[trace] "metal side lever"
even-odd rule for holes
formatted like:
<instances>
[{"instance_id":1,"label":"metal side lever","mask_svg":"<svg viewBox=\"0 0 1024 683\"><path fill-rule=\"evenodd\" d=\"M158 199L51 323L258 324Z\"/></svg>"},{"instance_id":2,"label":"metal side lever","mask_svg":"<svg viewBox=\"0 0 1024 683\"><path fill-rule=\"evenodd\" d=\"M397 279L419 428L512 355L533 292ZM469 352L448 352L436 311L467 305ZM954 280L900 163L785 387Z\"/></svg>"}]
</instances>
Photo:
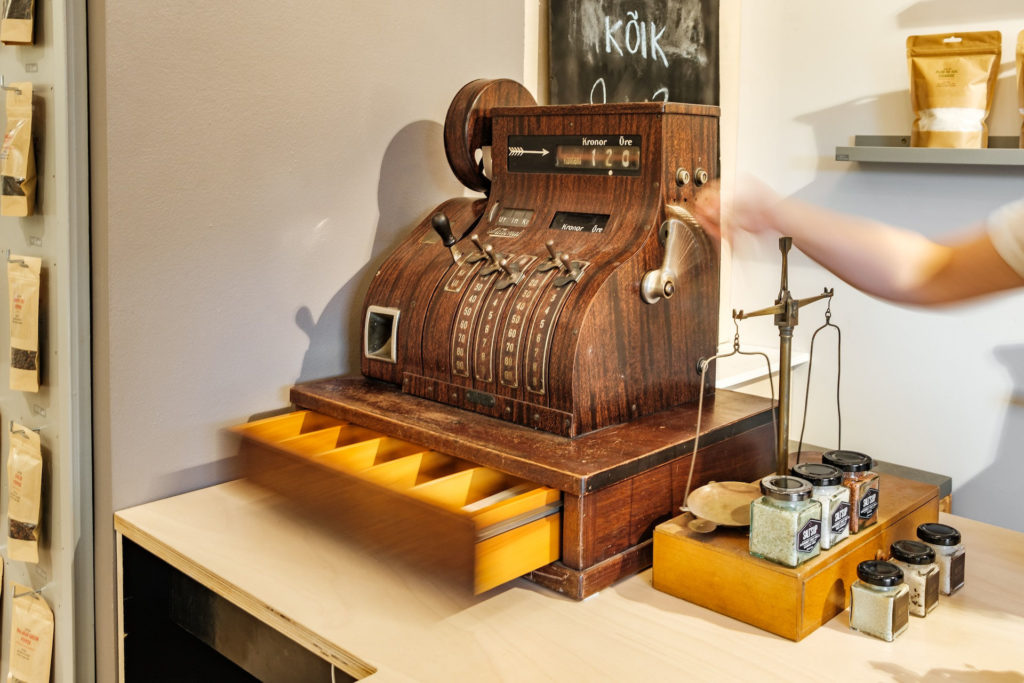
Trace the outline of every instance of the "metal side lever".
<instances>
[{"instance_id":1,"label":"metal side lever","mask_svg":"<svg viewBox=\"0 0 1024 683\"><path fill-rule=\"evenodd\" d=\"M690 241L686 238L694 231L702 230L696 219L686 210L680 207L671 207L672 217L662 223L658 235L664 247L664 258L660 268L646 272L641 281L641 296L646 303L653 304L657 302L663 297L667 299L673 295L678 287L677 279L683 266L683 259Z\"/></svg>"},{"instance_id":2,"label":"metal side lever","mask_svg":"<svg viewBox=\"0 0 1024 683\"><path fill-rule=\"evenodd\" d=\"M457 241L452 231L448 217L442 212L438 212L431 218L431 224L433 228L441 238L442 242L449 250L454 262L457 264L462 257L461 252L456 245Z\"/></svg>"}]
</instances>

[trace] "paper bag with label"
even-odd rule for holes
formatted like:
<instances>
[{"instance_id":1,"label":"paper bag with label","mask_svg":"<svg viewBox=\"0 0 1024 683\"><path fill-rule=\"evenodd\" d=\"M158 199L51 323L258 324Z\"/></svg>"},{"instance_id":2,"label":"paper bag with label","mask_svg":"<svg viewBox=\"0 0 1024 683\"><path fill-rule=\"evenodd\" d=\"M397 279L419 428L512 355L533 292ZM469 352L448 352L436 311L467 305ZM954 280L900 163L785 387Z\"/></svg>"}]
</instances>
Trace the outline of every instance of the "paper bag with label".
<instances>
[{"instance_id":1,"label":"paper bag with label","mask_svg":"<svg viewBox=\"0 0 1024 683\"><path fill-rule=\"evenodd\" d=\"M10 433L10 450L7 464L8 484L8 556L10 560L32 563L38 563L39 529L40 521L43 463L39 435L16 423L12 423Z\"/></svg>"},{"instance_id":2,"label":"paper bag with label","mask_svg":"<svg viewBox=\"0 0 1024 683\"><path fill-rule=\"evenodd\" d=\"M15 583L12 587L14 596L10 648L11 663L7 683L49 683L53 649L54 623L53 612L44 598L37 593L33 593L31 588Z\"/></svg>"},{"instance_id":3,"label":"paper bag with label","mask_svg":"<svg viewBox=\"0 0 1024 683\"><path fill-rule=\"evenodd\" d=\"M3 15L0 21L0 42L10 45L33 45L34 13L35 0L4 0Z\"/></svg>"},{"instance_id":4,"label":"paper bag with label","mask_svg":"<svg viewBox=\"0 0 1024 683\"><path fill-rule=\"evenodd\" d=\"M906 45L911 84L910 91L915 118L911 135L911 145L917 147L985 148L988 143L988 130L986 122L991 107L1001 54L1001 34L997 31L909 36Z\"/></svg>"},{"instance_id":5,"label":"paper bag with label","mask_svg":"<svg viewBox=\"0 0 1024 683\"><path fill-rule=\"evenodd\" d=\"M1019 112L1024 118L1024 29L1018 35L1016 50L1016 64L1017 84ZM1024 149L1024 121L1022 121L1020 140L1020 148Z\"/></svg>"},{"instance_id":6,"label":"paper bag with label","mask_svg":"<svg viewBox=\"0 0 1024 683\"><path fill-rule=\"evenodd\" d=\"M41 259L11 254L8 260L10 331L10 358L9 381L10 389L16 391L39 392L39 323Z\"/></svg>"},{"instance_id":7,"label":"paper bag with label","mask_svg":"<svg viewBox=\"0 0 1024 683\"><path fill-rule=\"evenodd\" d=\"M32 85L29 81L10 84L6 99L6 124L5 135L0 153L0 175L2 179L2 192L0 196L0 215L22 217L33 215L34 211L37 179L32 136L33 120L32 97Z\"/></svg>"}]
</instances>

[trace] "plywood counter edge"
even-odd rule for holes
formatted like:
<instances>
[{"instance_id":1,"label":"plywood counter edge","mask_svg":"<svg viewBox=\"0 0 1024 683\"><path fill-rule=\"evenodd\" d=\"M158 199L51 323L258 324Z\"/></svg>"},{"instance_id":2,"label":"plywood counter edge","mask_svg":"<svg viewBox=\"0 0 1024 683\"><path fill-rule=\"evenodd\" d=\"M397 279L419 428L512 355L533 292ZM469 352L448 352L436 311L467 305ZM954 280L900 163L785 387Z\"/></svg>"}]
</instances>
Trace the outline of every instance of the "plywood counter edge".
<instances>
[{"instance_id":1,"label":"plywood counter edge","mask_svg":"<svg viewBox=\"0 0 1024 683\"><path fill-rule=\"evenodd\" d=\"M341 648L252 595L227 582L172 547L160 541L131 521L134 507L114 514L114 530L121 536L130 540L215 593L345 672L359 680L377 672L376 668L349 652ZM117 569L120 581L120 563ZM118 537L118 548L122 540Z\"/></svg>"}]
</instances>

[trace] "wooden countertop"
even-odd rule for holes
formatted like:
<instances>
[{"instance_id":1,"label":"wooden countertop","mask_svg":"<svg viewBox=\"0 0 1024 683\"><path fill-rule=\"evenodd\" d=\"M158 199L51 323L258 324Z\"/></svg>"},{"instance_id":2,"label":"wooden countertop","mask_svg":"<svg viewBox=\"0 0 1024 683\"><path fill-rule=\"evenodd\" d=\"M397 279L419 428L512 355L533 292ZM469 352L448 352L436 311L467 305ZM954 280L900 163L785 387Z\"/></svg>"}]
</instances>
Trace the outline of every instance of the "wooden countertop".
<instances>
[{"instance_id":1,"label":"wooden countertop","mask_svg":"<svg viewBox=\"0 0 1024 683\"><path fill-rule=\"evenodd\" d=\"M937 609L924 619L912 618L909 630L891 644L851 631L844 612L797 644L653 589L649 570L623 581L580 603L519 579L475 598L403 568L388 565L294 511L287 501L242 479L117 512L114 526L124 536L356 677L371 675L369 681L567 681L732 680L755 678L760 681L825 680L1019 680L1024 664L1024 534L950 515L940 518L961 530L968 554L966 587L954 596L942 598Z\"/></svg>"}]
</instances>

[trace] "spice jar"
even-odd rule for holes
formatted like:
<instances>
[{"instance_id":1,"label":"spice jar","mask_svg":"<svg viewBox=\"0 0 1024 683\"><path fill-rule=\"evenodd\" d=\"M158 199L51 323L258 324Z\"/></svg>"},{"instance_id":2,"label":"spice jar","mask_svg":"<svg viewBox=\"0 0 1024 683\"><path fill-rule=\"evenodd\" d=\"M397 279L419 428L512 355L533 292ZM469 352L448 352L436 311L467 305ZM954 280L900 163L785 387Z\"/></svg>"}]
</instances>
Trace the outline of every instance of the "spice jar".
<instances>
[{"instance_id":1,"label":"spice jar","mask_svg":"<svg viewBox=\"0 0 1024 683\"><path fill-rule=\"evenodd\" d=\"M938 603L940 570L935 560L935 551L927 544L912 540L900 540L891 544L889 561L903 571L904 581L910 592L910 614L924 618Z\"/></svg>"},{"instance_id":2,"label":"spice jar","mask_svg":"<svg viewBox=\"0 0 1024 683\"><path fill-rule=\"evenodd\" d=\"M751 502L749 552L753 555L793 568L820 553L821 525L821 503L811 497L812 487L810 483L797 477L782 475L771 475L760 480L760 488L763 496Z\"/></svg>"},{"instance_id":3,"label":"spice jar","mask_svg":"<svg viewBox=\"0 0 1024 683\"><path fill-rule=\"evenodd\" d=\"M858 580L851 587L850 624L851 628L887 641L891 641L905 630L909 623L909 589L903 582L903 573L900 568L889 562L874 560L859 563L857 567Z\"/></svg>"},{"instance_id":4,"label":"spice jar","mask_svg":"<svg viewBox=\"0 0 1024 683\"><path fill-rule=\"evenodd\" d=\"M822 508L821 549L826 550L849 536L850 508L850 489L842 485L843 473L834 466L822 463L802 463L791 468L791 474L806 480L812 485L812 497L821 503Z\"/></svg>"},{"instance_id":5,"label":"spice jar","mask_svg":"<svg viewBox=\"0 0 1024 683\"><path fill-rule=\"evenodd\" d=\"M948 595L958 590L964 585L965 571L965 549L961 543L961 535L956 529L947 525L936 523L921 524L917 529L918 538L933 549L936 555L936 561L939 567L939 586L942 593Z\"/></svg>"},{"instance_id":6,"label":"spice jar","mask_svg":"<svg viewBox=\"0 0 1024 683\"><path fill-rule=\"evenodd\" d=\"M843 485L849 489L851 510L850 521L850 533L855 534L865 527L874 524L877 520L877 513L879 501L879 483L878 474L871 471L872 459L863 453L845 450L834 450L822 453L822 462L838 467L843 473Z\"/></svg>"}]
</instances>

